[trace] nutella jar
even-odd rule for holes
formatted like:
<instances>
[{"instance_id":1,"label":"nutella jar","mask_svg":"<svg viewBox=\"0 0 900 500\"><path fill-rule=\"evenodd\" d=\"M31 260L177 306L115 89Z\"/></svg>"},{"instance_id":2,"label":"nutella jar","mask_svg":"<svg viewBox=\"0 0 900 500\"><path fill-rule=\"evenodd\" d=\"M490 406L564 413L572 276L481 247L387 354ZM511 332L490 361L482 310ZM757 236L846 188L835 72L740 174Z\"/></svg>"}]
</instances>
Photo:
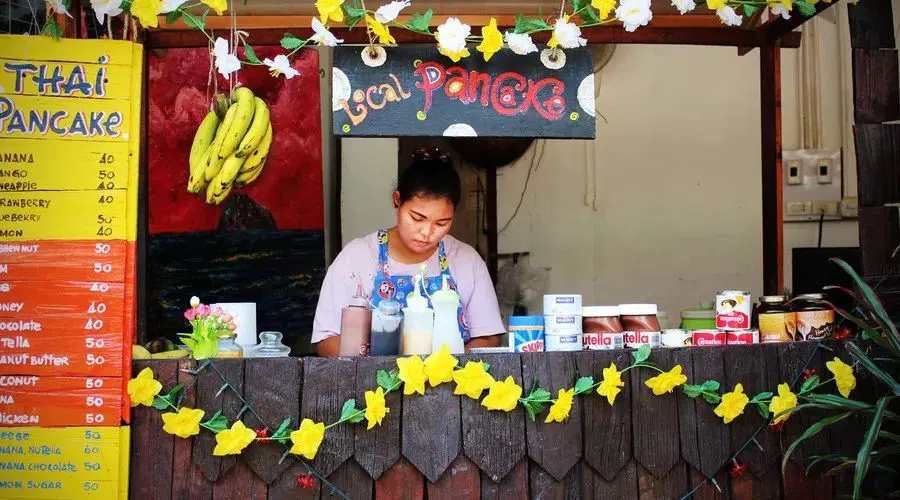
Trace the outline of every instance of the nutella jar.
<instances>
[{"instance_id":1,"label":"nutella jar","mask_svg":"<svg viewBox=\"0 0 900 500\"><path fill-rule=\"evenodd\" d=\"M624 348L624 337L622 324L619 317L619 308L615 306L584 306L582 323L583 329L583 349L588 350L608 350Z\"/></svg>"},{"instance_id":2,"label":"nutella jar","mask_svg":"<svg viewBox=\"0 0 900 500\"><path fill-rule=\"evenodd\" d=\"M637 348L643 345L648 345L652 348L656 348L660 347L660 326L657 316L658 309L656 304L623 304L619 306L620 317L624 333L624 338L625 346L631 348Z\"/></svg>"}]
</instances>

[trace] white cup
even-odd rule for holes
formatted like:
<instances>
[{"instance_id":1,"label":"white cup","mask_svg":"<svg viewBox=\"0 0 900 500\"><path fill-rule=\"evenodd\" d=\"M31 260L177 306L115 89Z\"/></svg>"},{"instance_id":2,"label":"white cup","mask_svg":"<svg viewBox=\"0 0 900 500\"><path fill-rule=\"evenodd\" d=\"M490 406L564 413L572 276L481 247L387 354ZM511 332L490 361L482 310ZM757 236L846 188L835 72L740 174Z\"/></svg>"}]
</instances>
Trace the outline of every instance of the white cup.
<instances>
[{"instance_id":1,"label":"white cup","mask_svg":"<svg viewBox=\"0 0 900 500\"><path fill-rule=\"evenodd\" d=\"M232 316L237 327L235 331L236 335L236 343L242 347L252 347L258 344L256 320L256 303L216 303L211 305L212 308L221 307L224 312Z\"/></svg>"}]
</instances>

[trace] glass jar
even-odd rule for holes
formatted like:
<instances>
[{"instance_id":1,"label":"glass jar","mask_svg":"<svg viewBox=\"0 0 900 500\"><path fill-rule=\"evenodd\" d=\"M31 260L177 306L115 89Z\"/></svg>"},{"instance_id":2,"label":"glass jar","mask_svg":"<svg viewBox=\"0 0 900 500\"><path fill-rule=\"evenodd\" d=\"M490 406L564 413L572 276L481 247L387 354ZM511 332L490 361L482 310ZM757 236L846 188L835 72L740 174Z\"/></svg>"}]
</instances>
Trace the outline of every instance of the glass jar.
<instances>
[{"instance_id":1,"label":"glass jar","mask_svg":"<svg viewBox=\"0 0 900 500\"><path fill-rule=\"evenodd\" d=\"M824 301L824 295L820 293L800 295L793 300L793 311L796 317L797 340L819 340L832 336L835 320L835 312Z\"/></svg>"},{"instance_id":2,"label":"glass jar","mask_svg":"<svg viewBox=\"0 0 900 500\"><path fill-rule=\"evenodd\" d=\"M218 339L218 351L215 358L243 358L243 349L236 342L236 336L231 335L229 336L223 336Z\"/></svg>"},{"instance_id":3,"label":"glass jar","mask_svg":"<svg viewBox=\"0 0 900 500\"><path fill-rule=\"evenodd\" d=\"M785 296L775 295L777 296L762 296L756 310L753 324L758 328L761 342L778 342L795 340L796 332L796 314L788 307Z\"/></svg>"},{"instance_id":4,"label":"glass jar","mask_svg":"<svg viewBox=\"0 0 900 500\"><path fill-rule=\"evenodd\" d=\"M281 332L273 331L264 331L259 334L260 343L248 354L248 356L264 358L279 357L288 357L291 349L282 343L283 336Z\"/></svg>"},{"instance_id":5,"label":"glass jar","mask_svg":"<svg viewBox=\"0 0 900 500\"><path fill-rule=\"evenodd\" d=\"M400 303L393 299L381 300L373 312L372 321L372 329L370 339L370 356L396 355L400 354L400 343L403 315Z\"/></svg>"}]
</instances>

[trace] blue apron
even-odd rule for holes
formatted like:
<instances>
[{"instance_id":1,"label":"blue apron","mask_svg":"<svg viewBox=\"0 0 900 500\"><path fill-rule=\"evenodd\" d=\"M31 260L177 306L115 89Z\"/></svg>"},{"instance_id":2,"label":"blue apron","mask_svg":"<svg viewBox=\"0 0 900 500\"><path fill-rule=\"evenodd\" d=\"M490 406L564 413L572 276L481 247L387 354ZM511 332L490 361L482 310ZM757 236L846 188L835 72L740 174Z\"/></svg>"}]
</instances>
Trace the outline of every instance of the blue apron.
<instances>
[{"instance_id":1,"label":"blue apron","mask_svg":"<svg viewBox=\"0 0 900 500\"><path fill-rule=\"evenodd\" d=\"M407 306L406 296L414 291L414 284L412 276L391 275L388 262L388 230L380 230L377 234L379 253L378 266L374 282L373 303L376 307L382 300L393 299L399 302L403 308ZM440 265L440 276L426 277L423 286L427 292L429 305L431 306L430 294L441 289L443 276L447 276L449 287L454 290L458 290L450 269L443 242L440 242L438 248L438 257ZM457 313L459 328L465 344L471 340L469 328L465 320L462 302L461 301Z\"/></svg>"}]
</instances>

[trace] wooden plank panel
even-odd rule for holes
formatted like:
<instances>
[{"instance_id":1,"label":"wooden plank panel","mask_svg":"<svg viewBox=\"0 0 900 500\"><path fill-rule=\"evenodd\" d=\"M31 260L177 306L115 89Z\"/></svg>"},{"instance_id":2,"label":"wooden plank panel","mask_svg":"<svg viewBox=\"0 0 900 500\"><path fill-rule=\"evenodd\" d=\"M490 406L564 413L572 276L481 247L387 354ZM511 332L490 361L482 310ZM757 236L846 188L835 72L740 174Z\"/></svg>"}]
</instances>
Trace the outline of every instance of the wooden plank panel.
<instances>
[{"instance_id":1,"label":"wooden plank panel","mask_svg":"<svg viewBox=\"0 0 900 500\"><path fill-rule=\"evenodd\" d=\"M706 477L713 477L722 465L731 456L730 433L730 426L723 424L723 419L713 414L714 407L701 398L691 399L679 391L678 398L682 456L686 461L697 469ZM691 356L693 376L689 375L689 383L700 384L707 380L715 380L721 383L726 379L723 363L723 355L725 348L711 346L702 348L687 348L677 349L675 353L676 360L685 353ZM684 441L690 433L685 429L693 426L696 433L696 454L698 462L694 463L687 458L693 455L692 449L685 453L686 448L690 449L693 445ZM734 390L733 384L721 386L721 394Z\"/></svg>"},{"instance_id":2,"label":"wooden plank panel","mask_svg":"<svg viewBox=\"0 0 900 500\"><path fill-rule=\"evenodd\" d=\"M353 459L348 459L335 470L328 479L337 488L350 498L354 500L358 499L365 500L371 499L373 495L374 483L372 479L366 471ZM328 500L334 497L327 488L322 488L320 499L324 500Z\"/></svg>"},{"instance_id":3,"label":"wooden plank panel","mask_svg":"<svg viewBox=\"0 0 900 500\"><path fill-rule=\"evenodd\" d=\"M526 433L529 456L557 480L562 480L581 458L582 446L581 419L581 401L575 401L569 416L564 422L544 424L545 413L538 417L536 422L526 419ZM575 379L575 363L573 354L562 352L527 353L521 356L522 362L523 386L527 390L536 385L547 389L551 394L551 398L556 398L559 390L573 387Z\"/></svg>"},{"instance_id":4,"label":"wooden plank panel","mask_svg":"<svg viewBox=\"0 0 900 500\"><path fill-rule=\"evenodd\" d=\"M582 497L582 469L580 466L574 467L561 480L557 480L533 460L529 460L529 485L531 493L531 499L536 500L551 500L576 499Z\"/></svg>"},{"instance_id":5,"label":"wooden plank panel","mask_svg":"<svg viewBox=\"0 0 900 500\"><path fill-rule=\"evenodd\" d=\"M262 422L251 412L246 412L243 417L244 424L255 429L265 427L269 430L269 435L274 434L283 419L290 418L292 429L299 425L299 404L302 367L302 359L285 357L287 358L266 358L246 359L244 367L244 397L264 421ZM266 484L270 484L290 466L289 460L278 464L284 449L276 443L260 442L244 451L242 457L253 472L261 478Z\"/></svg>"},{"instance_id":6,"label":"wooden plank panel","mask_svg":"<svg viewBox=\"0 0 900 500\"><path fill-rule=\"evenodd\" d=\"M606 479L585 462L580 465L582 472L582 498L599 500L608 499L632 499L638 496L636 468L634 461L629 461L625 465L611 481Z\"/></svg>"},{"instance_id":7,"label":"wooden plank panel","mask_svg":"<svg viewBox=\"0 0 900 500\"><path fill-rule=\"evenodd\" d=\"M900 276L871 276L864 279L873 289L877 293L889 316L896 322L900 321Z\"/></svg>"},{"instance_id":8,"label":"wooden plank panel","mask_svg":"<svg viewBox=\"0 0 900 500\"><path fill-rule=\"evenodd\" d=\"M481 497L481 474L477 466L464 455L460 454L444 472L436 482L427 484L427 495L429 500L454 500L475 499Z\"/></svg>"},{"instance_id":9,"label":"wooden plank panel","mask_svg":"<svg viewBox=\"0 0 900 500\"><path fill-rule=\"evenodd\" d=\"M752 474L747 473L735 478L731 478L731 496L736 500L777 499L782 498L781 489L780 469L773 468L769 473L759 480Z\"/></svg>"},{"instance_id":10,"label":"wooden plank panel","mask_svg":"<svg viewBox=\"0 0 900 500\"><path fill-rule=\"evenodd\" d=\"M236 396L229 390L224 390L220 395L215 396L224 384L223 377L240 393L243 389L243 360L215 359L198 374L199 379L196 385L197 389L197 407L204 410L207 418L211 417L216 411L221 410L223 414L232 424L240 410L242 405ZM194 437L193 460L200 468L206 478L213 482L235 465L237 460L235 456L215 457L213 453L216 443L215 436L211 433L203 432Z\"/></svg>"},{"instance_id":11,"label":"wooden plank panel","mask_svg":"<svg viewBox=\"0 0 900 500\"><path fill-rule=\"evenodd\" d=\"M860 207L859 212L860 217L859 221L860 243L862 258L862 271L865 276L893 276L900 275L900 252L895 252L900 244L900 208L893 206L886 207Z\"/></svg>"},{"instance_id":12,"label":"wooden plank panel","mask_svg":"<svg viewBox=\"0 0 900 500\"><path fill-rule=\"evenodd\" d=\"M129 482L132 498L162 499L171 497L171 481L167 480L160 481L159 478L168 478L172 476L174 437L162 430L163 423L160 412L153 407L139 406L133 409L134 420L131 429L130 478ZM134 361L134 377L147 366L152 369L155 377L163 386L163 391L167 391L177 383L177 362Z\"/></svg>"},{"instance_id":13,"label":"wooden plank panel","mask_svg":"<svg viewBox=\"0 0 900 500\"><path fill-rule=\"evenodd\" d=\"M696 489L691 498L693 500L719 500L732 498L730 484L731 478L726 465L713 476L711 480L707 480L707 476L703 473L689 468L688 487L688 491ZM712 480L717 482L713 484Z\"/></svg>"},{"instance_id":14,"label":"wooden plank panel","mask_svg":"<svg viewBox=\"0 0 900 500\"><path fill-rule=\"evenodd\" d=\"M497 483L490 477L486 473L482 472L481 481L481 500L511 500L529 498L528 483L528 458L523 458L516 466Z\"/></svg>"},{"instance_id":15,"label":"wooden plank panel","mask_svg":"<svg viewBox=\"0 0 900 500\"><path fill-rule=\"evenodd\" d=\"M781 152L781 81L780 49L777 45L760 47L760 106L761 128L761 163L763 250L763 292L768 295L780 293L783 288L783 184Z\"/></svg>"},{"instance_id":16,"label":"wooden plank panel","mask_svg":"<svg viewBox=\"0 0 900 500\"><path fill-rule=\"evenodd\" d=\"M689 489L687 474L688 467L685 462L679 460L669 471L665 476L658 477L640 464L637 465L638 491L638 497L642 500L661 500L677 498L681 498Z\"/></svg>"},{"instance_id":17,"label":"wooden plank panel","mask_svg":"<svg viewBox=\"0 0 900 500\"><path fill-rule=\"evenodd\" d=\"M480 401L461 395L463 451L493 482L500 482L525 456L525 417L523 409L519 407L510 412L490 411L482 407ZM519 356L506 354L491 354L479 356L468 356L459 363L463 365L470 360L482 360L491 366L490 372L499 380L511 375L518 385L522 385L522 370ZM577 405L572 411L577 411Z\"/></svg>"},{"instance_id":18,"label":"wooden plank panel","mask_svg":"<svg viewBox=\"0 0 900 500\"><path fill-rule=\"evenodd\" d=\"M402 458L382 474L382 475L375 483L375 500L392 500L397 499L420 500L424 499L424 479L420 472L414 466Z\"/></svg>"},{"instance_id":19,"label":"wooden plank panel","mask_svg":"<svg viewBox=\"0 0 900 500\"><path fill-rule=\"evenodd\" d=\"M198 465L192 461L192 450L195 438L185 439L176 438L175 442L172 475L172 500L204 500L211 499L213 484L206 479ZM186 359L177 362L179 371L178 376L178 382L184 385L185 389L183 393L182 406L192 408L197 406L197 395L196 377L184 371L196 369L198 363L194 360ZM209 418L212 414L206 414L205 419ZM201 433L209 433L206 431L201 429Z\"/></svg>"},{"instance_id":20,"label":"wooden plank panel","mask_svg":"<svg viewBox=\"0 0 900 500\"><path fill-rule=\"evenodd\" d=\"M858 173L859 203L861 207L876 206L900 202L900 126L893 124L861 124L855 126L855 144Z\"/></svg>"},{"instance_id":21,"label":"wooden plank panel","mask_svg":"<svg viewBox=\"0 0 900 500\"><path fill-rule=\"evenodd\" d=\"M639 478L643 469L660 478L665 477L680 460L680 445L676 397L674 393L657 396L645 385L646 381L656 375L655 371L647 369L639 369L629 372L630 386L624 389L632 391L632 412L634 457L643 467L638 472ZM662 367L673 367L675 363L672 350L655 350L650 359Z\"/></svg>"},{"instance_id":22,"label":"wooden plank panel","mask_svg":"<svg viewBox=\"0 0 900 500\"><path fill-rule=\"evenodd\" d=\"M435 482L459 454L461 446L461 434L460 397L453 395L453 384L442 384L436 388L427 387L424 397L416 394L403 397L403 414L401 427L402 437L402 454L411 463L430 481ZM440 423L440 431L436 432L435 423Z\"/></svg>"},{"instance_id":23,"label":"wooden plank panel","mask_svg":"<svg viewBox=\"0 0 900 500\"><path fill-rule=\"evenodd\" d=\"M66 41L71 44L71 50L60 50L59 42L48 37L42 37L11 35L0 35L0 57L11 59L25 60L62 61L88 63L96 63L100 55L108 56L109 64L131 65L132 61L134 43L127 41L103 40L90 40Z\"/></svg>"},{"instance_id":24,"label":"wooden plank panel","mask_svg":"<svg viewBox=\"0 0 900 500\"><path fill-rule=\"evenodd\" d=\"M609 405L608 400L594 392L582 396L578 402L583 404L584 438L584 461L592 467L608 482L614 481L622 468L632 460L632 425L631 418L632 392L627 384L617 396L614 405ZM592 351L575 354L579 376L592 375L596 381L602 380L603 369L614 363L619 371L630 364L631 357L628 351ZM633 464L631 470L634 475Z\"/></svg>"},{"instance_id":25,"label":"wooden plank panel","mask_svg":"<svg viewBox=\"0 0 900 500\"><path fill-rule=\"evenodd\" d=\"M356 390L356 360L345 358L305 358L301 416L317 422L323 422L327 425L340 419L342 406L347 399L353 398ZM342 463L353 455L354 430L352 425L341 425L328 430L313 464L317 471L325 477L329 477Z\"/></svg>"},{"instance_id":26,"label":"wooden plank panel","mask_svg":"<svg viewBox=\"0 0 900 500\"><path fill-rule=\"evenodd\" d=\"M893 49L854 49L852 51L855 124L874 123L881 123L900 119L900 74L898 74L898 58L897 51Z\"/></svg>"},{"instance_id":27,"label":"wooden plank panel","mask_svg":"<svg viewBox=\"0 0 900 500\"><path fill-rule=\"evenodd\" d=\"M290 467L281 474L268 488L268 500L280 500L284 499L301 500L318 500L321 487L320 481L315 481L315 487L311 490L304 489L299 486L297 480L297 475L305 475L309 473L307 467L303 464L296 460L289 458L285 460L291 463Z\"/></svg>"},{"instance_id":28,"label":"wooden plank panel","mask_svg":"<svg viewBox=\"0 0 900 500\"><path fill-rule=\"evenodd\" d=\"M365 422L355 427L355 445L354 458L372 479L377 479L400 459L400 424L402 416L402 393L398 390L386 396L386 404L389 410L381 425L367 431ZM376 378L377 370L382 369L389 371L396 367L395 359L388 357L379 357L375 358L358 358L357 363L356 390L357 406L361 408L365 406L365 392L377 388Z\"/></svg>"},{"instance_id":29,"label":"wooden plank panel","mask_svg":"<svg viewBox=\"0 0 900 500\"><path fill-rule=\"evenodd\" d=\"M888 0L874 0L860 3L847 3L851 47L872 49L881 48L895 48L895 38L892 11L892 2Z\"/></svg>"},{"instance_id":30,"label":"wooden plank panel","mask_svg":"<svg viewBox=\"0 0 900 500\"><path fill-rule=\"evenodd\" d=\"M248 500L267 500L267 485L244 461L239 460L234 467L220 477L216 482L212 484L213 492L212 500L229 500L233 499Z\"/></svg>"}]
</instances>

